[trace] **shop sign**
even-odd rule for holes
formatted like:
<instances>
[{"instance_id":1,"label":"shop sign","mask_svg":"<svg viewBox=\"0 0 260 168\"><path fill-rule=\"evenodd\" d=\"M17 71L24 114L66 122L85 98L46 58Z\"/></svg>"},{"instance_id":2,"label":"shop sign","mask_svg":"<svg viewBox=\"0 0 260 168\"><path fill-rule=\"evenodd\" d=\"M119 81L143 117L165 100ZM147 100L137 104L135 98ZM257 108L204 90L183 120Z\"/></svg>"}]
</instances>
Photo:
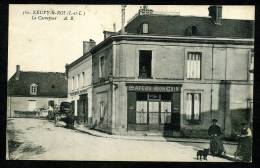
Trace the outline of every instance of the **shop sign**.
<instances>
[{"instance_id":1,"label":"shop sign","mask_svg":"<svg viewBox=\"0 0 260 168\"><path fill-rule=\"evenodd\" d=\"M129 85L127 86L128 90L128 91L145 92L180 92L181 90L181 86L177 85Z\"/></svg>"},{"instance_id":2,"label":"shop sign","mask_svg":"<svg viewBox=\"0 0 260 168\"><path fill-rule=\"evenodd\" d=\"M75 91L70 93L71 97L72 96L78 95L85 94L87 93L87 89L82 89L84 90Z\"/></svg>"}]
</instances>

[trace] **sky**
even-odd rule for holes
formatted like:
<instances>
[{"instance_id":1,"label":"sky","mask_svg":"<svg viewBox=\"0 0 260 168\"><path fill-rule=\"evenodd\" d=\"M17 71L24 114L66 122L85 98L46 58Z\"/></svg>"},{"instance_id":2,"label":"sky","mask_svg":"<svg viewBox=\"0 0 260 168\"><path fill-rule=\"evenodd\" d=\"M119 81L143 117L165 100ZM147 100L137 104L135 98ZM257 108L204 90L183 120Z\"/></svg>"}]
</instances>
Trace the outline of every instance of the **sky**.
<instances>
[{"instance_id":1,"label":"sky","mask_svg":"<svg viewBox=\"0 0 260 168\"><path fill-rule=\"evenodd\" d=\"M61 72L65 72L65 64L70 63L82 56L82 42L91 39L95 40L97 45L104 39L103 32L104 30L113 31L113 23L116 23L116 32L121 28L121 5L11 5L9 6L8 59L8 79L16 72L16 65L20 65L20 70L25 71ZM161 12L173 14L173 13L185 16L188 15L208 17L208 5L201 6L195 5L191 6L177 5L149 5L149 8L157 12ZM255 6L223 6L222 13L222 18L239 19L243 19L254 20L255 16ZM133 17L138 11L141 5L127 5L125 17L126 17L126 21ZM39 13L44 11L54 11L60 15L50 15ZM57 18L54 20L45 20L49 16ZM71 20L71 15L74 18Z\"/></svg>"}]
</instances>

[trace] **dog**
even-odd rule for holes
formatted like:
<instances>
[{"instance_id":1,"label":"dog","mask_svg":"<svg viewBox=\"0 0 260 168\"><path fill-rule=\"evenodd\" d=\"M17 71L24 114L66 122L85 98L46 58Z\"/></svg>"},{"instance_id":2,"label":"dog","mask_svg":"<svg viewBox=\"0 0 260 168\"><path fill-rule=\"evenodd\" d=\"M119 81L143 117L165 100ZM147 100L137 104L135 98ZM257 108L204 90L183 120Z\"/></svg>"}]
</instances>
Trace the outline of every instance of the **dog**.
<instances>
[{"instance_id":1,"label":"dog","mask_svg":"<svg viewBox=\"0 0 260 168\"><path fill-rule=\"evenodd\" d=\"M198 159L202 160L202 156L204 160L207 160L207 157L209 153L209 149L204 149L202 150L198 150L197 153L197 161Z\"/></svg>"}]
</instances>

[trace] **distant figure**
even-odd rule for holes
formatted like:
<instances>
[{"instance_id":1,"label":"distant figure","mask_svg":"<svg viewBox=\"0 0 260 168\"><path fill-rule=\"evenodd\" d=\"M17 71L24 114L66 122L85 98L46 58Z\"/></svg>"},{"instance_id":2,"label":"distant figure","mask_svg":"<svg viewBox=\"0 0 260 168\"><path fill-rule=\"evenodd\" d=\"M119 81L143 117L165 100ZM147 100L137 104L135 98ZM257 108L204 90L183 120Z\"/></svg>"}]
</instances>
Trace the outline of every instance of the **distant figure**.
<instances>
[{"instance_id":1,"label":"distant figure","mask_svg":"<svg viewBox=\"0 0 260 168\"><path fill-rule=\"evenodd\" d=\"M142 66L141 70L140 71L140 77L145 78L147 77L147 71L145 66Z\"/></svg>"},{"instance_id":2,"label":"distant figure","mask_svg":"<svg viewBox=\"0 0 260 168\"><path fill-rule=\"evenodd\" d=\"M242 157L242 161L246 162L250 162L251 161L252 153L252 133L250 128L249 127L247 122L242 122L242 126L241 133L242 134L238 135L239 139L239 143L237 149L236 153L235 151L235 157L240 156Z\"/></svg>"},{"instance_id":3,"label":"distant figure","mask_svg":"<svg viewBox=\"0 0 260 168\"><path fill-rule=\"evenodd\" d=\"M213 124L209 127L208 132L209 137L210 135L210 153L214 156L222 156L225 151L222 140L221 139L221 133L222 135L220 127L217 124L216 126L217 121L218 120L214 119L212 121Z\"/></svg>"}]
</instances>

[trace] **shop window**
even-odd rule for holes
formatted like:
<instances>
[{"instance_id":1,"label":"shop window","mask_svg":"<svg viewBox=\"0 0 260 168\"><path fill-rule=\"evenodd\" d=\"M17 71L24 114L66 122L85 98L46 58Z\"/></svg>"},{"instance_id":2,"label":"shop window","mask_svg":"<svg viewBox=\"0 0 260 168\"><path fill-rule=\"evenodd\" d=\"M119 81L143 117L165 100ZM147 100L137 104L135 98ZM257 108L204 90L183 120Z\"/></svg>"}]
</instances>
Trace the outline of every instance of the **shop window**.
<instances>
[{"instance_id":1,"label":"shop window","mask_svg":"<svg viewBox=\"0 0 260 168\"><path fill-rule=\"evenodd\" d=\"M152 51L148 50L140 50L139 53L139 78L151 78L152 76L151 77L152 59Z\"/></svg>"},{"instance_id":2,"label":"shop window","mask_svg":"<svg viewBox=\"0 0 260 168\"><path fill-rule=\"evenodd\" d=\"M148 23L143 23L141 27L141 33L144 34L148 34L149 32L149 27Z\"/></svg>"},{"instance_id":3,"label":"shop window","mask_svg":"<svg viewBox=\"0 0 260 168\"><path fill-rule=\"evenodd\" d=\"M188 93L186 96L186 118L187 120L192 122L192 121L196 122L200 120L201 110L201 94L199 93Z\"/></svg>"},{"instance_id":4,"label":"shop window","mask_svg":"<svg viewBox=\"0 0 260 168\"><path fill-rule=\"evenodd\" d=\"M37 85L34 83L30 85L30 94L33 95L37 95Z\"/></svg>"},{"instance_id":5,"label":"shop window","mask_svg":"<svg viewBox=\"0 0 260 168\"><path fill-rule=\"evenodd\" d=\"M201 52L189 52L187 56L187 62L186 66L187 70L187 79L200 79L201 77Z\"/></svg>"},{"instance_id":6,"label":"shop window","mask_svg":"<svg viewBox=\"0 0 260 168\"><path fill-rule=\"evenodd\" d=\"M147 117L148 113L147 104L147 93L137 93L136 102L136 123L139 124L147 124Z\"/></svg>"},{"instance_id":7,"label":"shop window","mask_svg":"<svg viewBox=\"0 0 260 168\"><path fill-rule=\"evenodd\" d=\"M104 56L101 56L99 59L99 76L100 78L104 78L104 64L105 66L104 61Z\"/></svg>"},{"instance_id":8,"label":"shop window","mask_svg":"<svg viewBox=\"0 0 260 168\"><path fill-rule=\"evenodd\" d=\"M161 107L160 112L161 110L160 123L163 124L167 124L171 123L171 111L172 107L170 106L172 106L171 102L172 104L171 99L171 94L161 94Z\"/></svg>"}]
</instances>

